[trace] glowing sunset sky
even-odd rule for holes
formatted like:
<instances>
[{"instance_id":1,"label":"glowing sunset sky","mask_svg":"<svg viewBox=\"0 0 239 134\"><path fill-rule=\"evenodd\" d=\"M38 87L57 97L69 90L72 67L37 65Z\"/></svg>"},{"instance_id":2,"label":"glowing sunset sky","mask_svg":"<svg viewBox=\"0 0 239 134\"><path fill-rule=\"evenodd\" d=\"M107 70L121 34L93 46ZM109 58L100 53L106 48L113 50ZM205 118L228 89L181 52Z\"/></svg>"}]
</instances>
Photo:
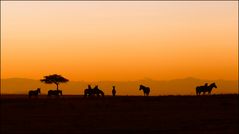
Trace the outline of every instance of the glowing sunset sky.
<instances>
[{"instance_id":1,"label":"glowing sunset sky","mask_svg":"<svg viewBox=\"0 0 239 134\"><path fill-rule=\"evenodd\" d=\"M1 6L1 78L19 77L39 79L46 75L55 73L60 74L71 80L83 80L87 81L110 80L122 81L131 80L136 80L144 78L149 78L159 80L164 80L188 77L194 77L204 79L231 79L236 80L238 77L238 43L238 4L236 1L232 2L213 2L191 1L178 2L174 1L164 2L160 1L150 2L121 2L117 1L105 2L83 2L79 1L71 2L61 1L33 2L9 2L3 1Z\"/></svg>"}]
</instances>

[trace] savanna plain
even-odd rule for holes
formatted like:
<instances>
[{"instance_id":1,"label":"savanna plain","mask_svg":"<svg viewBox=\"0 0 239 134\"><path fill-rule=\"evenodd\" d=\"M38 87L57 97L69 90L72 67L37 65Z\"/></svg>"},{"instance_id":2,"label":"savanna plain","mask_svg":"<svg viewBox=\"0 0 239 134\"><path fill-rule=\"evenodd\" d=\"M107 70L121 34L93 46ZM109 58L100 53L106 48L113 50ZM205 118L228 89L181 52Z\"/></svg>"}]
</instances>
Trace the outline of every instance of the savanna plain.
<instances>
[{"instance_id":1,"label":"savanna plain","mask_svg":"<svg viewBox=\"0 0 239 134\"><path fill-rule=\"evenodd\" d=\"M166 134L170 133L197 134L207 133L214 134L234 134L238 133L238 94L228 94L226 95L177 96L150 96L146 97L142 96L112 96L83 98L83 96L71 95L65 95L58 97L48 97L43 95L41 96L29 98L25 95L1 95L1 134L51 134L55 133L60 134L72 134L76 133L83 134L119 134L126 133L149 134Z\"/></svg>"}]
</instances>

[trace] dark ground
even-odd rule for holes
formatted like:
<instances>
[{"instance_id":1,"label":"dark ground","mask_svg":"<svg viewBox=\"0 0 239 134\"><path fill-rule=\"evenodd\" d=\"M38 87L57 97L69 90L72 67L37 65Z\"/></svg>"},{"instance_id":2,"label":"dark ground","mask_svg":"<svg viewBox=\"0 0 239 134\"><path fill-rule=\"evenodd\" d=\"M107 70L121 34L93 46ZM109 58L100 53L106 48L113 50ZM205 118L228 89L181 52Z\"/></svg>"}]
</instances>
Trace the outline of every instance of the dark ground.
<instances>
[{"instance_id":1,"label":"dark ground","mask_svg":"<svg viewBox=\"0 0 239 134\"><path fill-rule=\"evenodd\" d=\"M71 134L75 133L86 134L126 134L130 133L141 134L161 134L170 133L175 134L179 133L188 134L237 134L239 129L238 128L238 95L223 95L201 96L159 96L151 97L129 96L121 96L113 97L107 96L104 98L87 98L85 99L81 96L63 96L59 98L48 98L45 96L30 99L26 96L22 95L1 95L1 134L11 134L15 133L28 134Z\"/></svg>"}]
</instances>

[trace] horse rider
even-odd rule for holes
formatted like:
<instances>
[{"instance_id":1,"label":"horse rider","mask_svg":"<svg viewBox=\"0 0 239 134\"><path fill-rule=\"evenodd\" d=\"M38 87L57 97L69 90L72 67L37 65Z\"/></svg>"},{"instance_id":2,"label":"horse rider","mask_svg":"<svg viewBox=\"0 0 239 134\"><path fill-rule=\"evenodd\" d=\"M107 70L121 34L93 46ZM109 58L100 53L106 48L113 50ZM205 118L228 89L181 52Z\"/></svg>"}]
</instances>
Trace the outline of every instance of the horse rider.
<instances>
[{"instance_id":1,"label":"horse rider","mask_svg":"<svg viewBox=\"0 0 239 134\"><path fill-rule=\"evenodd\" d=\"M204 87L208 87L208 83L205 83Z\"/></svg>"},{"instance_id":2,"label":"horse rider","mask_svg":"<svg viewBox=\"0 0 239 134\"><path fill-rule=\"evenodd\" d=\"M88 89L91 90L92 90L91 85L88 85Z\"/></svg>"}]
</instances>

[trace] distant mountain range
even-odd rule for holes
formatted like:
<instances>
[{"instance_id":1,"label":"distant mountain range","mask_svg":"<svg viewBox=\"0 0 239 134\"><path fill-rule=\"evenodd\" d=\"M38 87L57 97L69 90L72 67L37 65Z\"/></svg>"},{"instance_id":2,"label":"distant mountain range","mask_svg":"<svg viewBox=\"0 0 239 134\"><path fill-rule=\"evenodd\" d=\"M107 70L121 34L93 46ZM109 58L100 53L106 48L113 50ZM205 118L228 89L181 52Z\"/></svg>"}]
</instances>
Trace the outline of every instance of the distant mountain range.
<instances>
[{"instance_id":1,"label":"distant mountain range","mask_svg":"<svg viewBox=\"0 0 239 134\"><path fill-rule=\"evenodd\" d=\"M60 89L63 90L63 94L69 94L82 95L85 88L86 89L88 84L91 84L93 88L96 85L105 92L106 95L111 95L112 86L115 85L118 95L143 95L142 91L139 91L139 85L142 84L150 87L151 91L150 95L188 95L195 94L195 87L200 85L204 85L205 82L209 83L215 82L219 88L213 89L212 94L217 94L238 93L238 80L203 80L190 77L189 78L169 80L167 81L160 81L148 79L139 80L135 81L105 81L93 82L75 81L71 81L67 83L60 85ZM10 78L8 79L1 79L1 94L27 94L30 89L35 89L40 87L42 91L42 94L47 94L48 89L54 89L57 87L53 84L50 85L42 83L38 80L29 79L23 78Z\"/></svg>"}]
</instances>

